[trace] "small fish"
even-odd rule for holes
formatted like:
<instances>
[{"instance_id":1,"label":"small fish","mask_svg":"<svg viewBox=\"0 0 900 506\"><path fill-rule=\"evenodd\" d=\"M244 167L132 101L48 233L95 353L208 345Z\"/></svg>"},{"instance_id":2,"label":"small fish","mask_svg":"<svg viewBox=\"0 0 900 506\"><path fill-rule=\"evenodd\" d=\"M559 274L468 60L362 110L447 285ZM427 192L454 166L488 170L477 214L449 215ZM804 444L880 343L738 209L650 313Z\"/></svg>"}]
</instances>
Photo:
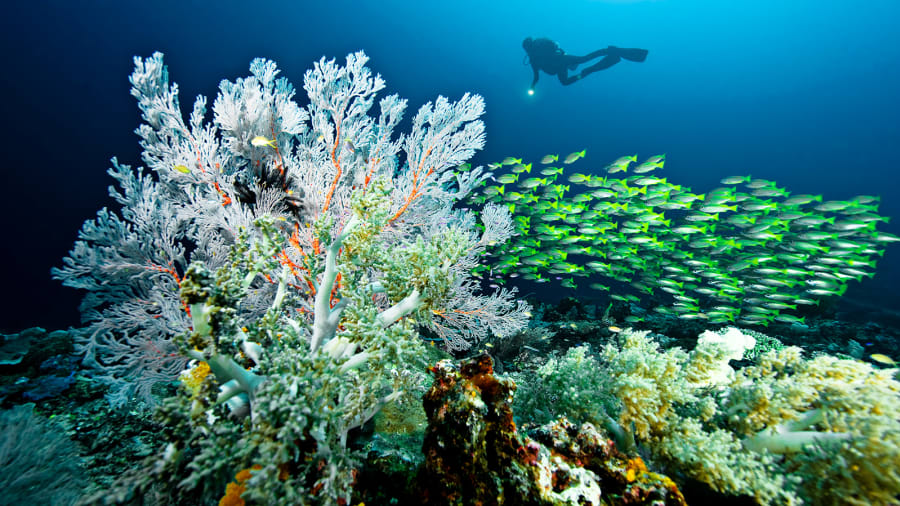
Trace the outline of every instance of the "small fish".
<instances>
[{"instance_id":1,"label":"small fish","mask_svg":"<svg viewBox=\"0 0 900 506\"><path fill-rule=\"evenodd\" d=\"M175 165L173 168L175 171L186 174L190 173L190 169L187 166L183 165Z\"/></svg>"},{"instance_id":2,"label":"small fish","mask_svg":"<svg viewBox=\"0 0 900 506\"><path fill-rule=\"evenodd\" d=\"M623 329L617 326L609 326L608 329L611 332L615 333L619 333L623 331Z\"/></svg>"},{"instance_id":3,"label":"small fish","mask_svg":"<svg viewBox=\"0 0 900 506\"><path fill-rule=\"evenodd\" d=\"M523 181L519 182L519 186L526 189L531 189L535 188L540 185L547 184L547 178L542 178L532 177L534 178L529 178Z\"/></svg>"},{"instance_id":4,"label":"small fish","mask_svg":"<svg viewBox=\"0 0 900 506\"><path fill-rule=\"evenodd\" d=\"M571 153L565 158L564 163L569 164L573 163L579 159L584 157L586 154L586 149L581 151Z\"/></svg>"},{"instance_id":5,"label":"small fish","mask_svg":"<svg viewBox=\"0 0 900 506\"><path fill-rule=\"evenodd\" d=\"M522 158L506 157L501 163L504 165L510 165L521 164L522 162Z\"/></svg>"},{"instance_id":6,"label":"small fish","mask_svg":"<svg viewBox=\"0 0 900 506\"><path fill-rule=\"evenodd\" d=\"M572 183L579 184L591 181L591 175L589 175L578 173L573 173L568 177L568 181Z\"/></svg>"},{"instance_id":7,"label":"small fish","mask_svg":"<svg viewBox=\"0 0 900 506\"><path fill-rule=\"evenodd\" d=\"M275 141L267 138L263 136L255 136L251 141L251 146L258 147L269 146L276 149Z\"/></svg>"},{"instance_id":8,"label":"small fish","mask_svg":"<svg viewBox=\"0 0 900 506\"><path fill-rule=\"evenodd\" d=\"M896 361L884 354L877 353L870 355L871 359L876 362L887 365L894 366L898 365Z\"/></svg>"},{"instance_id":9,"label":"small fish","mask_svg":"<svg viewBox=\"0 0 900 506\"><path fill-rule=\"evenodd\" d=\"M546 165L557 161L559 157L559 155L546 155L541 159L541 163Z\"/></svg>"},{"instance_id":10,"label":"small fish","mask_svg":"<svg viewBox=\"0 0 900 506\"><path fill-rule=\"evenodd\" d=\"M540 173L545 176L550 176L556 174L560 174L565 170L561 167L547 167L549 168L542 169Z\"/></svg>"},{"instance_id":11,"label":"small fish","mask_svg":"<svg viewBox=\"0 0 900 506\"><path fill-rule=\"evenodd\" d=\"M627 166L629 163L637 161L637 155L633 155L629 156L624 156L620 157L609 165L623 165Z\"/></svg>"},{"instance_id":12,"label":"small fish","mask_svg":"<svg viewBox=\"0 0 900 506\"><path fill-rule=\"evenodd\" d=\"M662 168L663 165L644 162L639 165L635 167L632 172L636 174L642 174L650 172L657 168Z\"/></svg>"},{"instance_id":13,"label":"small fish","mask_svg":"<svg viewBox=\"0 0 900 506\"><path fill-rule=\"evenodd\" d=\"M507 184L515 183L518 179L518 174L503 174L497 178L498 183Z\"/></svg>"},{"instance_id":14,"label":"small fish","mask_svg":"<svg viewBox=\"0 0 900 506\"><path fill-rule=\"evenodd\" d=\"M751 176L730 176L722 179L720 181L721 184L732 185L749 182L751 180Z\"/></svg>"}]
</instances>

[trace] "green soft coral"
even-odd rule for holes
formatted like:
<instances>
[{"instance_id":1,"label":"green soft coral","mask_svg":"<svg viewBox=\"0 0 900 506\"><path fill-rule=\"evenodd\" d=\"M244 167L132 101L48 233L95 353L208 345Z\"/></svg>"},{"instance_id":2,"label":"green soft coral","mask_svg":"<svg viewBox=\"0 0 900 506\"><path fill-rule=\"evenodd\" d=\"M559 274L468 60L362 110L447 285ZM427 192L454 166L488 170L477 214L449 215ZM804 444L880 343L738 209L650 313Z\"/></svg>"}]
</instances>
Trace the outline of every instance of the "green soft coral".
<instances>
[{"instance_id":1,"label":"green soft coral","mask_svg":"<svg viewBox=\"0 0 900 506\"><path fill-rule=\"evenodd\" d=\"M740 359L739 349L753 348L753 337L737 329L705 334L690 353L677 348L664 350L645 332L623 331L617 345L607 345L596 359L586 347L573 348L562 358L549 361L534 379L521 387L524 392L544 392L544 407L538 401L516 403L523 408L519 416L535 419L552 414L607 427L625 450L631 437L648 450L656 463L705 483L719 492L752 496L762 505L806 502L814 504L894 504L900 489L900 384L892 377L896 370L879 370L866 363L827 356L804 359L800 348L788 347L764 352L753 365L734 372L728 365L729 359Z\"/></svg>"},{"instance_id":2,"label":"green soft coral","mask_svg":"<svg viewBox=\"0 0 900 506\"><path fill-rule=\"evenodd\" d=\"M743 335L730 329L725 334L742 341L736 346L723 339L702 339L690 354L679 348L662 351L658 343L649 337L649 333L627 330L620 334L619 344L606 346L601 355L610 376L608 387L621 403L618 413L613 416L619 425L633 433L639 443L649 448L657 461L672 467L720 492L754 496L759 503L781 503L795 500L782 474L778 472L770 456L743 451L740 439L730 432L717 428L713 422L717 409L714 394L729 378L724 371L736 348L741 349Z\"/></svg>"},{"instance_id":3,"label":"green soft coral","mask_svg":"<svg viewBox=\"0 0 900 506\"><path fill-rule=\"evenodd\" d=\"M895 502L900 490L900 383L894 379L895 369L875 369L865 362L823 355L810 359L803 359L799 348L791 347L764 353L755 365L738 372L722 408L729 414L728 424L731 429L744 436L745 448L784 452L784 468L803 479L801 486L803 495L818 504L886 504Z\"/></svg>"}]
</instances>

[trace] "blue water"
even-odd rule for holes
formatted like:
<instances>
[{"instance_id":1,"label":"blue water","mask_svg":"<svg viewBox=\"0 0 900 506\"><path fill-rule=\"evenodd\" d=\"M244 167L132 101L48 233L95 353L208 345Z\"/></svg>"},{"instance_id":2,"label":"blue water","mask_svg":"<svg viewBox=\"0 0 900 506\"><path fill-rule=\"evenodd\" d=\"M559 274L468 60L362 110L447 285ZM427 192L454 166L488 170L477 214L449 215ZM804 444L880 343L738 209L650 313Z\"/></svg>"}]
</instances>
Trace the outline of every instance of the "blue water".
<instances>
[{"instance_id":1,"label":"blue water","mask_svg":"<svg viewBox=\"0 0 900 506\"><path fill-rule=\"evenodd\" d=\"M900 220L900 162L900 35L893 20L900 19L900 4L894 0L838 1L779 0L643 1L266 2L264 7L255 2L15 2L4 8L0 29L3 51L3 197L0 202L3 237L0 280L7 294L0 315L0 331L9 332L33 325L55 328L78 324L77 304L82 295L50 279L49 272L70 249L82 222L111 201L107 196L109 158L140 166L140 152L134 132L140 113L128 91L133 56L164 52L172 80L180 85L182 107L188 111L197 93L214 98L219 80L245 76L252 57L275 59L285 75L300 89L304 71L321 56L340 58L362 48L371 58L370 67L387 79L388 90L410 100L410 112L440 94L456 99L467 90L485 96L488 145L473 161L482 165L513 154L535 160L545 154L587 149L588 161L600 167L622 154L667 154L665 173L669 180L705 192L723 176L743 174L774 180L798 193L822 193L828 199L845 199L858 194L881 194L881 214ZM569 53L580 54L611 45L649 49L645 63L624 62L565 88L551 76L543 75L533 96L526 95L532 72L523 62L522 39L527 36L553 38ZM900 311L900 245L890 245L874 279L851 285L846 297ZM894 222L880 228L898 235L900 227Z\"/></svg>"}]
</instances>

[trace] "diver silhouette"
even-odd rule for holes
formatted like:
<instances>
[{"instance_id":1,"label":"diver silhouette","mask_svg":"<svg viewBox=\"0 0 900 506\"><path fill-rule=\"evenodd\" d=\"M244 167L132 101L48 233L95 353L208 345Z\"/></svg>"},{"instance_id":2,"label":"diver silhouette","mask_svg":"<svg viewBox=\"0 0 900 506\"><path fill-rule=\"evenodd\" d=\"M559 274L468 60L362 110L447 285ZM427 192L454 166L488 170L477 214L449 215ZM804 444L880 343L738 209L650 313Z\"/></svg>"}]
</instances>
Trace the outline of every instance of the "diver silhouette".
<instances>
[{"instance_id":1,"label":"diver silhouette","mask_svg":"<svg viewBox=\"0 0 900 506\"><path fill-rule=\"evenodd\" d=\"M527 61L532 67L534 75L532 84L529 91L532 92L538 81L541 70L551 75L556 75L562 85L568 85L580 80L592 73L607 69L623 59L636 62L643 62L646 58L648 50L635 48L620 48L612 46L592 52L583 56L577 56L568 54L559 47L557 43L547 38L534 39L529 37L523 40L522 45L527 54ZM596 63L583 69L580 73L572 76L567 75L569 70L575 70L578 66L602 56L603 58Z\"/></svg>"}]
</instances>

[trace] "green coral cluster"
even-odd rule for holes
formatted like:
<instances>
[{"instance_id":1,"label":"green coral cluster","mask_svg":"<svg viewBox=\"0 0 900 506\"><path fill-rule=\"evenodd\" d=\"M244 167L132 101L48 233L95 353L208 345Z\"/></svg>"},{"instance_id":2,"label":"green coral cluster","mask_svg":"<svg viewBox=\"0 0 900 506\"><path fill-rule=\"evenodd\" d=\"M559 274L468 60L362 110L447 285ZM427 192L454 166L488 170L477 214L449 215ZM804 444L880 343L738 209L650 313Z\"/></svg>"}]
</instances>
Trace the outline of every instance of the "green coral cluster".
<instances>
[{"instance_id":1,"label":"green coral cluster","mask_svg":"<svg viewBox=\"0 0 900 506\"><path fill-rule=\"evenodd\" d=\"M550 387L561 397L541 407L539 398L516 400L519 417L540 422L546 409L555 409L553 416L566 415L577 423L587 421L609 428L624 448L632 447L632 440L649 450L655 463L700 481L720 492L753 496L761 504L808 502L812 504L891 504L900 492L900 384L893 378L894 370L878 370L863 362L822 356L806 360L795 346L773 349L761 354L752 365L734 372L728 365L729 359L740 358L740 353L754 347L755 339L733 328L725 332L705 334L691 353L677 348L663 351L646 332L623 331L617 345L608 345L594 357L585 346L570 349L564 358L548 362L533 381L519 386L524 398Z\"/></svg>"},{"instance_id":2,"label":"green coral cluster","mask_svg":"<svg viewBox=\"0 0 900 506\"><path fill-rule=\"evenodd\" d=\"M726 400L721 406L728 428L744 437L744 447L752 449L762 448L785 455L782 467L789 473L802 477L797 491L815 504L890 504L896 502L900 489L900 383L896 379L896 369L878 369L862 361L822 355L804 360L799 347L788 347L763 354L754 366L740 370L730 386Z\"/></svg>"},{"instance_id":3,"label":"green coral cluster","mask_svg":"<svg viewBox=\"0 0 900 506\"><path fill-rule=\"evenodd\" d=\"M388 252L379 246L379 238L368 225L387 218L382 211L388 194L371 197L387 184L383 181L356 195L353 221L364 225L352 228L335 268L340 273L342 310L334 332L314 350L303 328L291 317L296 295L285 290L257 320L240 321L242 301L262 273L279 271L277 256L286 241L271 218L257 219L258 234L241 233L227 263L213 274L200 263L191 264L182 283L182 297L191 310L194 330L177 338L180 349L198 363L183 378L182 395L168 400L160 413L175 437L162 458L153 460L150 472L131 486L147 487L156 482L166 496L189 502L223 495L231 475L248 468L249 476L242 484L241 498L262 504L315 502L329 504L350 501L355 475L364 457L349 444L354 430L360 428L390 402L417 403L423 389L426 351L411 318L386 317L372 297L376 290L401 293L398 285L413 286L417 301L406 312L426 319L434 302L447 298L449 269L468 249L468 236L450 227L430 241L412 238L407 247ZM198 373L201 364L207 364L211 374ZM288 270L282 270L281 287L289 277ZM389 273L374 281L373 273ZM336 239L322 235L330 244Z\"/></svg>"},{"instance_id":4,"label":"green coral cluster","mask_svg":"<svg viewBox=\"0 0 900 506\"><path fill-rule=\"evenodd\" d=\"M578 423L582 421L596 420L598 416L613 410L616 406L615 399L604 391L606 376L599 373L597 360L591 355L589 345L570 348L563 357L552 357L537 370L536 374L528 373L514 373L510 375L518 386L514 401L514 412L519 420L539 425L552 422L564 416Z\"/></svg>"},{"instance_id":5,"label":"green coral cluster","mask_svg":"<svg viewBox=\"0 0 900 506\"><path fill-rule=\"evenodd\" d=\"M202 377L197 385L197 374L188 375L181 395L166 402L160 414L175 437L163 456L152 463L150 473L136 484L146 487L155 481L166 496L186 502L223 496L228 479L241 469L252 469L240 497L262 504L349 501L361 456L349 448L350 431L367 423L386 402L417 402L412 395L421 388L424 348L408 318L387 327L382 325L373 301L359 285L372 283L366 275L375 259L364 257L373 253L376 235L358 234L351 252L345 254L339 268L352 303L344 310L338 332L317 350L312 350L307 338L289 314L293 296L288 292L255 321L237 321L238 309L257 274L273 271L282 243L272 220L257 220L261 240L253 240L247 232L242 233L226 265L211 274L200 264L192 264L182 283L182 294L195 322L194 331L177 339L182 351L202 364L208 364L212 373ZM406 271L416 248L410 248L407 254L377 255L382 268ZM371 218L377 206L356 208L362 221ZM450 240L446 251L458 251Z\"/></svg>"}]
</instances>

